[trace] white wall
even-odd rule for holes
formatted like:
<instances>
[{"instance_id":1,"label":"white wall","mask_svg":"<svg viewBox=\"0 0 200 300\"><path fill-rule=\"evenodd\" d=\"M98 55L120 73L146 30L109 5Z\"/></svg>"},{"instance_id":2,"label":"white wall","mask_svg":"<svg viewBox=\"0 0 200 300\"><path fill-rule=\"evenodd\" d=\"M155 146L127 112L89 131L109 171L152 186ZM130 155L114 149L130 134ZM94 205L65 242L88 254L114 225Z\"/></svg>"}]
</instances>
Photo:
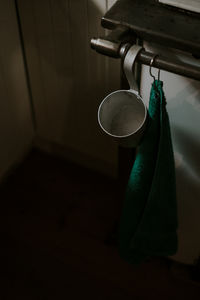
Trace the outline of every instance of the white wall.
<instances>
[{"instance_id":1,"label":"white wall","mask_svg":"<svg viewBox=\"0 0 200 300\"><path fill-rule=\"evenodd\" d=\"M174 259L186 263L193 263L196 258L200 255L200 225L199 221L200 217L200 83L194 80L192 80L166 72L161 71L161 79L164 83L164 89L167 101L167 108L171 124L171 128L176 165L177 191L179 226L178 234L179 240L179 249L177 255L174 256ZM149 74L149 68L144 66L142 70L141 93L147 103L148 101L152 79ZM160 53L173 56L180 60L192 63L195 60L181 53L177 54L176 52L165 48L151 47L146 43L145 48L158 54ZM157 70L153 68L153 73L157 74Z\"/></svg>"},{"instance_id":2,"label":"white wall","mask_svg":"<svg viewBox=\"0 0 200 300\"><path fill-rule=\"evenodd\" d=\"M97 0L45 0L41 1L33 0L18 0L23 31L32 91L37 121L37 143L40 147L53 152L57 152L77 162L115 176L117 169L117 145L102 133L97 123L97 110L101 101L109 92L119 88L119 61L105 57L90 49L90 39L95 36L105 35L100 25L101 18L107 10L115 1Z\"/></svg>"},{"instance_id":3,"label":"white wall","mask_svg":"<svg viewBox=\"0 0 200 300\"><path fill-rule=\"evenodd\" d=\"M33 133L33 128L31 116L31 112L25 74L21 47L18 30L14 1L10 0L2 0L0 3L0 39L1 43L0 52L0 180L12 166L20 161L32 143Z\"/></svg>"}]
</instances>

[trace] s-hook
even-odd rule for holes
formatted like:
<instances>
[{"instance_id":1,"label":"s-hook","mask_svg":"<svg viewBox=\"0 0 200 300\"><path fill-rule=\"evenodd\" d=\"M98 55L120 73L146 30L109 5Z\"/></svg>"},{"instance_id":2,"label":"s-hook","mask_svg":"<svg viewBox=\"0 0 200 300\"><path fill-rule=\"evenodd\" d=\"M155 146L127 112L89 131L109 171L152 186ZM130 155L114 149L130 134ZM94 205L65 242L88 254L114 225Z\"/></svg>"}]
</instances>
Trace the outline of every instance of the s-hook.
<instances>
[{"instance_id":1,"label":"s-hook","mask_svg":"<svg viewBox=\"0 0 200 300\"><path fill-rule=\"evenodd\" d=\"M150 76L154 79L154 84L156 79L155 77L152 73L152 70L151 69L154 63L156 58L158 55L159 54L155 54L151 60L150 62L149 71ZM160 69L158 69L158 79L156 80L160 80Z\"/></svg>"}]
</instances>

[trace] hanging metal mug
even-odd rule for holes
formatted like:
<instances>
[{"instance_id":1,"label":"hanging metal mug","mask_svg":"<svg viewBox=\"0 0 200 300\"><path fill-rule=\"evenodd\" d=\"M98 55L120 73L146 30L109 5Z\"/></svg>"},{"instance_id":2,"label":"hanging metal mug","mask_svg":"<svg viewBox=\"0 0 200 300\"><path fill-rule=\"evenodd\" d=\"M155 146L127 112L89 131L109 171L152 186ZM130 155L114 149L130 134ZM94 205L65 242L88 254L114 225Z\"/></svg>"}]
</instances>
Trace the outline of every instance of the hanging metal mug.
<instances>
[{"instance_id":1,"label":"hanging metal mug","mask_svg":"<svg viewBox=\"0 0 200 300\"><path fill-rule=\"evenodd\" d=\"M98 121L103 131L109 135L117 140L121 146L128 147L137 147L144 133L147 121L147 108L143 100L139 94L137 85L134 76L133 68L134 66L135 60L138 54L143 48L137 45L133 45L128 51L125 57L123 66L124 70L126 76L130 86L130 90L118 90L110 94L104 98L99 107L98 112Z\"/></svg>"}]
</instances>

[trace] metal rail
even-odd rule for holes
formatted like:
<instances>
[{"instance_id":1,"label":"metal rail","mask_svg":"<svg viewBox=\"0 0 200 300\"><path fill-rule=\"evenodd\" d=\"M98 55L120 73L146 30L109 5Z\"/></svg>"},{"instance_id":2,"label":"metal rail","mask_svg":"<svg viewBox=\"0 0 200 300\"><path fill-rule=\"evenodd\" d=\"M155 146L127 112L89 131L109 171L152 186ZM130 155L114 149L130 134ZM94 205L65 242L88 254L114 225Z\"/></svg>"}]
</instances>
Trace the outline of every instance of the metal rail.
<instances>
[{"instance_id":1,"label":"metal rail","mask_svg":"<svg viewBox=\"0 0 200 300\"><path fill-rule=\"evenodd\" d=\"M174 73L180 75L193 79L200 80L200 66L194 66L190 64L173 59L159 55L155 58L153 66L159 69ZM98 52L105 55L116 58L124 58L125 55L131 44L123 41L106 39L102 38L93 38L91 41L91 45L92 49L94 49ZM148 52L144 48L138 55L136 61L142 64L146 65L150 65L150 63L155 54Z\"/></svg>"}]
</instances>

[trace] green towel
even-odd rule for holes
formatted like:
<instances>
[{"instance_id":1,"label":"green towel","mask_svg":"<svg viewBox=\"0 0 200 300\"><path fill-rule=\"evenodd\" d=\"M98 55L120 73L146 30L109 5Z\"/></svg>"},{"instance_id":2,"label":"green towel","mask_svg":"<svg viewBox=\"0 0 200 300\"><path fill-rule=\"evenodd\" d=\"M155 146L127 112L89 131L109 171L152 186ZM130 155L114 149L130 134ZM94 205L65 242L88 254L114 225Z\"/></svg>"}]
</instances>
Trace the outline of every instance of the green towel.
<instances>
[{"instance_id":1,"label":"green towel","mask_svg":"<svg viewBox=\"0 0 200 300\"><path fill-rule=\"evenodd\" d=\"M162 89L163 83L157 80L152 85L149 106L149 124L139 148L130 176L127 188L125 200L120 223L119 242L119 249L121 257L131 263L137 264L150 257L155 256L167 256L175 254L177 250L177 215L176 194L175 171L173 151L170 130L168 114L167 115L165 97Z\"/></svg>"}]
</instances>

